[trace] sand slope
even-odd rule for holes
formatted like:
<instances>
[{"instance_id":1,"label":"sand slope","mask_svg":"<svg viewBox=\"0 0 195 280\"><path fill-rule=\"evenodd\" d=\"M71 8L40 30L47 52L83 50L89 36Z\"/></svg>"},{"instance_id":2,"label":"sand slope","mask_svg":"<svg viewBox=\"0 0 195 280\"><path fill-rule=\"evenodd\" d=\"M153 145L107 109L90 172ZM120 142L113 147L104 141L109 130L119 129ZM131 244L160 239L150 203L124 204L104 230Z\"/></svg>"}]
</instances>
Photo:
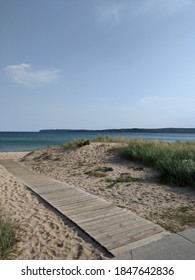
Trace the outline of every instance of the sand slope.
<instances>
[{"instance_id":1,"label":"sand slope","mask_svg":"<svg viewBox=\"0 0 195 280\"><path fill-rule=\"evenodd\" d=\"M109 143L93 143L74 150L47 149L33 153L26 157L22 162L37 172L41 173L59 180L67 182L106 199L114 204L128 209L142 217L150 220L172 231L179 231L195 226L195 190L189 187L176 187L161 184L157 172L150 168L121 159L112 149L121 144ZM112 168L113 171L101 172L101 168Z\"/></svg>"},{"instance_id":2,"label":"sand slope","mask_svg":"<svg viewBox=\"0 0 195 280\"><path fill-rule=\"evenodd\" d=\"M74 229L71 223L67 220L63 220L39 201L36 196L31 193L27 188L18 182L16 178L6 171L4 167L0 165L0 202L1 216L6 217L11 217L14 223L19 226L18 235L19 240L16 253L11 257L14 259L89 259L104 259L107 257L102 252L95 248L93 243L80 231L78 229ZM15 158L19 159L25 153L0 153L0 159L5 158Z\"/></svg>"}]
</instances>

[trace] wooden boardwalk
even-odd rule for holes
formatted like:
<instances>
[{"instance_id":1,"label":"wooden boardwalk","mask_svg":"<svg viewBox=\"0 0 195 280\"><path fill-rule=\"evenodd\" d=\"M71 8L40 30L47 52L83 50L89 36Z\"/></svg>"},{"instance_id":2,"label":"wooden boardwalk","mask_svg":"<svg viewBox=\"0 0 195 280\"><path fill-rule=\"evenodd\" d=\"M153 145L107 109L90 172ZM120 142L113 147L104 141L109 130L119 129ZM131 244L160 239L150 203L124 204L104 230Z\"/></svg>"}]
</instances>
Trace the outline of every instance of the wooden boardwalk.
<instances>
[{"instance_id":1,"label":"wooden boardwalk","mask_svg":"<svg viewBox=\"0 0 195 280\"><path fill-rule=\"evenodd\" d=\"M72 221L115 256L140 246L162 238L168 234L162 227L144 219L139 217L128 210L117 207L103 199L89 193L81 189L45 176L36 174L20 163L10 160L1 160L0 163L10 172L18 178L19 178L22 183L32 190L53 207L55 208Z\"/></svg>"}]
</instances>

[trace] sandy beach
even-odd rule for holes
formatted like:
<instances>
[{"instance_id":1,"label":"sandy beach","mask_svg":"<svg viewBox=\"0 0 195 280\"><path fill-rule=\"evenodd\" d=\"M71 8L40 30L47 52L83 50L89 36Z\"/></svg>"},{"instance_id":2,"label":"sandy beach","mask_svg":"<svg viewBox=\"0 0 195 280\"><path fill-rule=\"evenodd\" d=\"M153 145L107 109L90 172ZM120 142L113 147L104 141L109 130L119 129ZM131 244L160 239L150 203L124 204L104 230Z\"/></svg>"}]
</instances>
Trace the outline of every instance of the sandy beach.
<instances>
[{"instance_id":1,"label":"sandy beach","mask_svg":"<svg viewBox=\"0 0 195 280\"><path fill-rule=\"evenodd\" d=\"M128 209L142 217L159 224L168 230L176 232L195 226L194 221L195 211L195 193L193 189L189 187L182 188L177 186L173 187L160 183L157 172L150 168L121 159L112 149L119 144L109 143L89 143L91 144L72 150L64 150L55 148L51 148L29 153L0 153L0 159L10 158L18 160L36 172L68 183L104 198L117 206ZM69 221L65 221L41 202L25 187L18 182L17 180L0 165L0 174L1 213L6 216L11 216L16 223L20 225L20 241L18 244L18 255L14 258L23 259L105 259L109 257L105 252L98 248L80 232L71 225Z\"/></svg>"},{"instance_id":2,"label":"sandy beach","mask_svg":"<svg viewBox=\"0 0 195 280\"><path fill-rule=\"evenodd\" d=\"M18 226L18 238L17 251L10 257L13 259L40 259L47 260L68 259L72 260L77 259L83 259L87 260L98 259L106 259L110 256L101 248L98 249L96 244L81 231L73 226L73 225L68 219L64 219L55 213L45 205L28 189L23 185L16 178L6 171L4 167L0 164L0 213L2 217L8 217L12 219L13 223ZM23 157L26 153L22 152L18 152L14 153L0 153L0 159L11 159L18 160Z\"/></svg>"}]
</instances>

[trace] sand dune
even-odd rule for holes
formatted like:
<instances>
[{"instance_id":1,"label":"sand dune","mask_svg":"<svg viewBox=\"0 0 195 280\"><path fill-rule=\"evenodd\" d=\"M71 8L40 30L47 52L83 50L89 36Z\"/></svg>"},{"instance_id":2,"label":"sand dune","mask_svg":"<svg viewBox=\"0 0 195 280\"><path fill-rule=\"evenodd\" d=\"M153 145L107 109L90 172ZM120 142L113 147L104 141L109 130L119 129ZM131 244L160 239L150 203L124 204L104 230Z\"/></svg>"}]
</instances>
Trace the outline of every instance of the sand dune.
<instances>
[{"instance_id":1,"label":"sand dune","mask_svg":"<svg viewBox=\"0 0 195 280\"><path fill-rule=\"evenodd\" d=\"M17 160L22 158L22 163L37 172L74 185L106 199L114 204L128 209L140 216L159 224L169 230L179 231L195 226L194 218L195 214L195 191L191 188L172 187L160 184L157 172L150 168L128 161L120 159L112 149L117 145L112 143L90 143L90 144L74 150L62 150L55 148L51 148L29 153L0 153L0 159L11 158ZM14 222L19 225L19 240L17 254L12 258L23 259L105 259L109 257L103 249L99 247L81 231L73 227L69 220L64 220L45 205L13 176L9 173L0 165L0 196L1 214L5 216L11 216Z\"/></svg>"},{"instance_id":2,"label":"sand dune","mask_svg":"<svg viewBox=\"0 0 195 280\"><path fill-rule=\"evenodd\" d=\"M106 199L114 204L128 209L140 216L159 224L164 227L171 230L178 231L183 230L195 225L195 221L193 217L195 216L195 193L194 189L187 187L174 187L163 184L161 184L157 172L150 168L120 158L112 149L121 144L109 143L93 143L74 150L47 149L33 153L26 157L23 163L37 172L41 173L59 180L67 182ZM112 168L112 171L104 171L104 168Z\"/></svg>"}]
</instances>

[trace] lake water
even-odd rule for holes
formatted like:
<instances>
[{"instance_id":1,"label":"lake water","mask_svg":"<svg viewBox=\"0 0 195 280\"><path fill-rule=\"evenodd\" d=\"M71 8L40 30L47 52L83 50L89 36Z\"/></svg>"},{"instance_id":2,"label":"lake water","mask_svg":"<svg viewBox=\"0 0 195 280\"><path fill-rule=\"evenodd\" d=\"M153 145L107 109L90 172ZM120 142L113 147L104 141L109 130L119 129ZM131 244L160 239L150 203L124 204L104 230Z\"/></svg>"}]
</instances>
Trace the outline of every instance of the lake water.
<instances>
[{"instance_id":1,"label":"lake water","mask_svg":"<svg viewBox=\"0 0 195 280\"><path fill-rule=\"evenodd\" d=\"M137 138L149 140L157 140L173 142L176 141L195 141L195 133L135 133L131 133L133 132L125 133L119 132L115 133L107 132L90 132L92 131L84 132L72 132L58 132L52 133L46 132L42 133L38 132L0 132L0 152L23 151L30 151L43 148L49 146L57 146L69 141L69 140L82 138L87 139L92 139L99 136L124 137L127 138Z\"/></svg>"}]
</instances>

